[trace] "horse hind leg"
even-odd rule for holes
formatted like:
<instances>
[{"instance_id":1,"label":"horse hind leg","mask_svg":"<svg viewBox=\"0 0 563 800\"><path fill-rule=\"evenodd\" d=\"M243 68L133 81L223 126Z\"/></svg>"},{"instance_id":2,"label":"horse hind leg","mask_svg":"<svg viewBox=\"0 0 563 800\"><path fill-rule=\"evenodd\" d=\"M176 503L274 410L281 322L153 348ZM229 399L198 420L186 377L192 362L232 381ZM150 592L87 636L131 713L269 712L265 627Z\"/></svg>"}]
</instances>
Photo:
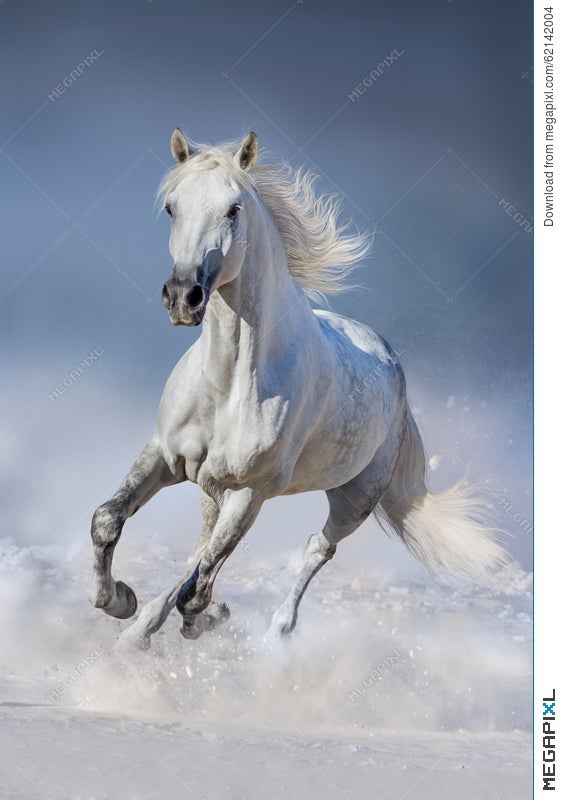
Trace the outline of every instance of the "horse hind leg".
<instances>
[{"instance_id":1,"label":"horse hind leg","mask_svg":"<svg viewBox=\"0 0 563 800\"><path fill-rule=\"evenodd\" d=\"M310 537L306 550L304 560L294 585L285 601L273 616L270 628L270 634L281 636L291 633L294 629L297 621L299 606L305 592L314 575L334 556L338 543L356 531L375 509L389 486L397 461L402 434L403 424L402 418L398 416L372 460L357 476L344 485L331 489L326 492L329 503L329 515L322 531Z\"/></svg>"},{"instance_id":2,"label":"horse hind leg","mask_svg":"<svg viewBox=\"0 0 563 800\"><path fill-rule=\"evenodd\" d=\"M131 588L121 581L114 582L111 572L113 554L120 537L124 523L130 517L163 487L180 482L184 478L177 478L171 471L165 461L157 440L151 439L137 459L130 471L113 497L97 509L93 516L91 532L94 550L93 585L91 601L94 606L117 618L124 619L132 617L136 613L137 603L135 594Z\"/></svg>"},{"instance_id":3,"label":"horse hind leg","mask_svg":"<svg viewBox=\"0 0 563 800\"><path fill-rule=\"evenodd\" d=\"M294 629L297 621L299 605L310 582L315 575L333 556L336 551L336 544L329 541L323 532L310 535L301 567L296 580L285 601L275 613L272 618L269 631L272 635L281 637L290 634Z\"/></svg>"},{"instance_id":4,"label":"horse hind leg","mask_svg":"<svg viewBox=\"0 0 563 800\"><path fill-rule=\"evenodd\" d=\"M303 562L295 582L286 600L273 616L269 632L277 637L289 634L294 630L298 616L299 605L310 582L315 575L335 554L338 543L351 534L365 521L377 504L382 492L381 487L373 485L365 471L348 483L326 492L329 503L329 515L321 533L313 534L309 539Z\"/></svg>"}]
</instances>

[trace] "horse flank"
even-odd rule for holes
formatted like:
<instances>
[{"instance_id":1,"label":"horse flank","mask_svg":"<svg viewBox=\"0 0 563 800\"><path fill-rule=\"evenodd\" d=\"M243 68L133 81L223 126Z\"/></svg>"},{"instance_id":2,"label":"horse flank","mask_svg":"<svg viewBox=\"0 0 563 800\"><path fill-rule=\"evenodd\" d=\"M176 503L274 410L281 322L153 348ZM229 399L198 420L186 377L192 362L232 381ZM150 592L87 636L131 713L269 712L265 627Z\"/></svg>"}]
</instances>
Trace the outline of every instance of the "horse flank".
<instances>
[{"instance_id":1,"label":"horse flank","mask_svg":"<svg viewBox=\"0 0 563 800\"><path fill-rule=\"evenodd\" d=\"M197 155L170 170L160 184L157 195L164 207L167 197L189 173L211 169L218 165L226 169L239 185L248 190L255 190L270 213L280 234L286 254L289 272L294 281L301 286L311 300L320 304L326 304L325 295L337 293L352 288L349 277L355 266L368 252L372 243L372 234L355 230L350 222L339 222L341 207L340 199L333 195L318 195L315 191L316 175L303 168L294 169L288 164L257 164L247 171L240 168L232 157L239 145L234 142L226 142L215 146L191 144L189 150L195 150Z\"/></svg>"}]
</instances>

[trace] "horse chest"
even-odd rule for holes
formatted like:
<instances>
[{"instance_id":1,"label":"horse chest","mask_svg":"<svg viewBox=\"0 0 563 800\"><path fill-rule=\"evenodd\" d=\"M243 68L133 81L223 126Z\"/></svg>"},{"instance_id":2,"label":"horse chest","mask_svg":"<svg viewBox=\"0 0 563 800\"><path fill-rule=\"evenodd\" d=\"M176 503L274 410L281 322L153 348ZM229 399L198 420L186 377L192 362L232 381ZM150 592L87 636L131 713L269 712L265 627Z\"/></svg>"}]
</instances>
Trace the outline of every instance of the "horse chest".
<instances>
[{"instance_id":1,"label":"horse chest","mask_svg":"<svg viewBox=\"0 0 563 800\"><path fill-rule=\"evenodd\" d=\"M182 460L186 479L198 484L208 493L213 495L235 485L246 485L259 484L271 471L280 453L279 443L285 420L284 405L277 397L262 402L238 401L230 398L224 403L207 405L203 404L191 409L187 420L179 420L169 428L166 438L172 461Z\"/></svg>"}]
</instances>

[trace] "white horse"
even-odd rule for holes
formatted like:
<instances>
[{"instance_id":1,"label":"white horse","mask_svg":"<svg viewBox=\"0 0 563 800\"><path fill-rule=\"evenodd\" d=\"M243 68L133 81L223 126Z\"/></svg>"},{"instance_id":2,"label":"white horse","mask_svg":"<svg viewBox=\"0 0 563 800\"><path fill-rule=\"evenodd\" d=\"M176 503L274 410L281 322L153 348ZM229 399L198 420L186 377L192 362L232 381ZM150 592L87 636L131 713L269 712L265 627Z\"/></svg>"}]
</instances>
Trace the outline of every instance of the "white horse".
<instances>
[{"instance_id":1,"label":"white horse","mask_svg":"<svg viewBox=\"0 0 563 800\"><path fill-rule=\"evenodd\" d=\"M95 558L92 603L121 620L136 614L136 595L126 584L111 578L112 555L126 520L163 487L189 480L198 484L203 493L203 527L192 566L174 587L145 606L128 637L146 646L175 605L183 618L182 635L193 639L229 617L227 605L211 602L213 584L222 565L253 524L265 500L280 495L324 489L331 510L323 529L310 537L301 569L287 599L273 617L270 630L278 634L291 633L296 623L299 604L312 577L334 555L338 542L353 533L372 512L431 570L484 580L506 557L487 518L485 502L461 483L441 494L430 493L425 484L426 460L421 439L407 402L404 375L396 356L385 340L363 324L326 311L311 310L309 299L342 289L348 272L370 245L367 237L339 226L337 201L315 196L311 174L277 165L259 165L257 136L250 132L241 145L190 146L178 128L172 134L171 147L176 164L162 182L160 192L171 221L170 250L174 266L161 294L173 325L202 325L202 335L180 360L168 380L161 401L156 430L115 495L96 510L91 524Z\"/></svg>"}]
</instances>

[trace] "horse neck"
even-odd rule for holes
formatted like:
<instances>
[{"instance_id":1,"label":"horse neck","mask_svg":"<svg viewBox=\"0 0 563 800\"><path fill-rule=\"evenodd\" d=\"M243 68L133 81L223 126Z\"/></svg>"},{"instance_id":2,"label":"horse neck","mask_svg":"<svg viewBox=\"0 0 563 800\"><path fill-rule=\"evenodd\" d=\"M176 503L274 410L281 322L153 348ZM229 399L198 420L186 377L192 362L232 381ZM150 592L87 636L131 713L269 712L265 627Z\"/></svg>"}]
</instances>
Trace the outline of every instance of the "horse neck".
<instances>
[{"instance_id":1,"label":"horse neck","mask_svg":"<svg viewBox=\"0 0 563 800\"><path fill-rule=\"evenodd\" d=\"M226 381L230 386L235 372L258 376L274 358L278 358L299 336L308 319L314 320L310 307L301 289L294 283L289 274L285 252L280 236L270 216L260 205L254 209L252 224L248 226L246 255L239 274L234 280L219 287L211 296L204 320L201 341L204 348L204 372L217 382Z\"/></svg>"}]
</instances>

